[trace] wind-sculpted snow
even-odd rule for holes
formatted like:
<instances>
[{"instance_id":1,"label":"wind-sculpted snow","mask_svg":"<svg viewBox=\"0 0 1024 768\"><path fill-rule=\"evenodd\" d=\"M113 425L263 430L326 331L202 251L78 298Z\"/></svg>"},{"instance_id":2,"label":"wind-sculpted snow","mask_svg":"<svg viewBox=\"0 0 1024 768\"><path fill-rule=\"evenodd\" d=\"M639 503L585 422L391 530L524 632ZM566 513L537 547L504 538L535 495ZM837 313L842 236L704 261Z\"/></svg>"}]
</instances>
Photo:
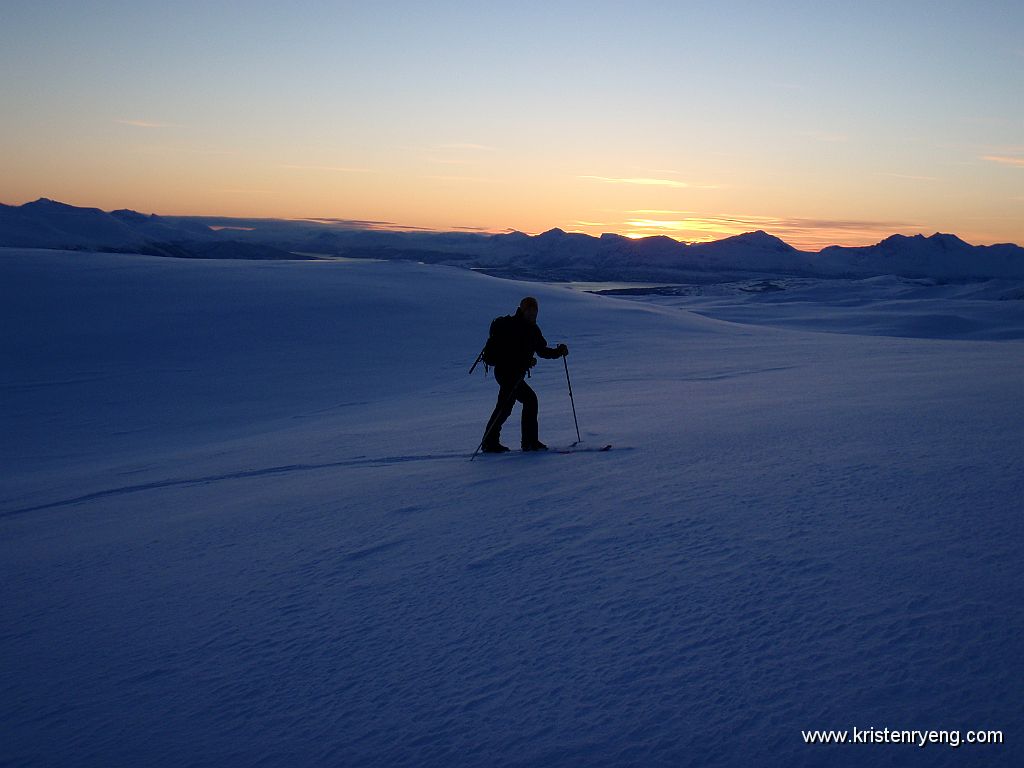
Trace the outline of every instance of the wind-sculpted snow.
<instances>
[{"instance_id":1,"label":"wind-sculpted snow","mask_svg":"<svg viewBox=\"0 0 1024 768\"><path fill-rule=\"evenodd\" d=\"M747 314L727 322L682 310L677 297L621 299L416 264L204 261L0 250L0 584L0 765L502 766L1013 765L1021 763L1022 590L1022 342L866 335L855 314L878 309L856 287L846 306L836 283L716 298ZM550 343L565 342L584 444L615 444L610 452L470 457L494 402L494 381L466 374L493 316L511 311L526 292L539 297L541 325ZM800 731L856 728L1003 730L999 745L805 745ZM541 360L530 381L541 401L541 437L555 446L576 439L562 364ZM915 317L924 286L883 284L875 287ZM828 306L842 307L852 334L808 331ZM802 330L770 327L777 309ZM988 307L1013 288L988 285ZM504 431L509 445L519 438L514 417ZM791 291L810 300L801 319Z\"/></svg>"}]
</instances>

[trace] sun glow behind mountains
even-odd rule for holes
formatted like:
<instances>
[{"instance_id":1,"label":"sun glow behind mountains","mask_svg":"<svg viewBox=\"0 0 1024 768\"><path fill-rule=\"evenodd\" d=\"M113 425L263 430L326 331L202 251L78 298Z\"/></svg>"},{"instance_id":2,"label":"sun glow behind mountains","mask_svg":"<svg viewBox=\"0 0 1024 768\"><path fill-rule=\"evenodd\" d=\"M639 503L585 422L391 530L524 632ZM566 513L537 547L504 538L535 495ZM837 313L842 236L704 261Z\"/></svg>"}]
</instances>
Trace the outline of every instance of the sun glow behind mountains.
<instances>
[{"instance_id":1,"label":"sun glow behind mountains","mask_svg":"<svg viewBox=\"0 0 1024 768\"><path fill-rule=\"evenodd\" d=\"M626 235L633 237L643 237L655 235L662 235L689 242L706 242L739 233L744 230L726 227L717 221L695 218L676 220L652 219L633 219L625 222L627 228Z\"/></svg>"},{"instance_id":2,"label":"sun glow behind mountains","mask_svg":"<svg viewBox=\"0 0 1024 768\"><path fill-rule=\"evenodd\" d=\"M664 236L688 243L709 242L757 230L767 231L799 249L814 252L830 245L856 246L876 243L892 234L931 234L926 227L906 222L890 221L840 221L793 219L750 215L720 216L685 215L664 211L658 217L626 214L619 220L602 223L577 222L571 230L597 236L605 232L615 232L633 239L656 236Z\"/></svg>"}]
</instances>

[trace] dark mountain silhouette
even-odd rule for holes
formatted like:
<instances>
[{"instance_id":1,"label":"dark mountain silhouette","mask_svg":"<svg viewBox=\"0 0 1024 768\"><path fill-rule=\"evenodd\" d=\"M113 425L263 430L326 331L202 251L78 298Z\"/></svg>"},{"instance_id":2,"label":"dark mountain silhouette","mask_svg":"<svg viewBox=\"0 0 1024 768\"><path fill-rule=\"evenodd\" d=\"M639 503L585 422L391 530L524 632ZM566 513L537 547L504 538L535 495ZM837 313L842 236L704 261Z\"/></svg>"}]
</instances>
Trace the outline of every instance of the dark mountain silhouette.
<instances>
[{"instance_id":1,"label":"dark mountain silhouette","mask_svg":"<svg viewBox=\"0 0 1024 768\"><path fill-rule=\"evenodd\" d=\"M108 213L96 208L78 207L43 198L17 207L0 205L0 245L39 248L115 251L188 258L221 258L266 259L301 258L266 244L240 242L218 234L207 226L183 225L156 215L145 215L129 209L122 209Z\"/></svg>"},{"instance_id":2,"label":"dark mountain silhouette","mask_svg":"<svg viewBox=\"0 0 1024 768\"><path fill-rule=\"evenodd\" d=\"M761 230L745 233L706 244L705 247L716 246L721 248L740 246L755 249L760 249L783 253L794 253L797 249L780 239Z\"/></svg>"},{"instance_id":3,"label":"dark mountain silhouette","mask_svg":"<svg viewBox=\"0 0 1024 768\"><path fill-rule=\"evenodd\" d=\"M829 273L848 274L896 274L901 276L952 279L995 277L1017 279L1024 278L1024 248L1013 244L1000 244L989 246L972 246L953 234L934 233L930 237L893 235L872 246L862 247L829 246L818 254L817 263L819 268Z\"/></svg>"},{"instance_id":4,"label":"dark mountain silhouette","mask_svg":"<svg viewBox=\"0 0 1024 768\"><path fill-rule=\"evenodd\" d=\"M499 274L542 279L626 280L682 281L700 273L785 274L856 277L888 274L941 279L1024 278L1024 248L1013 244L974 247L953 234L937 233L929 237L893 235L870 247L830 246L817 253L802 252L775 236L761 230L690 246L663 235L634 239L609 232L598 237L554 228L535 236L516 231L499 234L383 229L384 223L337 220L235 219L218 217L161 216L122 209L107 213L99 209L78 207L43 198L21 206L0 205L0 246L117 251L196 258L292 259L314 254L367 258L412 260L472 267Z\"/></svg>"}]
</instances>

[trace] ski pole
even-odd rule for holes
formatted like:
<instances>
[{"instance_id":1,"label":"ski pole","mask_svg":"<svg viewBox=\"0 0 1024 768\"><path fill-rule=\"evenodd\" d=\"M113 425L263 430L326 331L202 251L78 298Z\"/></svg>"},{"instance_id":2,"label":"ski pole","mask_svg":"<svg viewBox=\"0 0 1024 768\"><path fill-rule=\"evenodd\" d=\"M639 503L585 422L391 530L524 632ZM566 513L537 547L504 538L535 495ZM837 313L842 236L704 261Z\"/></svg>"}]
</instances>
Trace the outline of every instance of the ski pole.
<instances>
[{"instance_id":1,"label":"ski pole","mask_svg":"<svg viewBox=\"0 0 1024 768\"><path fill-rule=\"evenodd\" d=\"M488 423L483 437L480 443L469 460L472 462L483 447L493 429L497 417L500 411L496 411L492 416ZM508 397L504 400L500 401L503 407L507 403L508 399L512 399L513 404L515 399L515 393L520 383L524 380L525 374L519 376L514 386L510 388Z\"/></svg>"},{"instance_id":2,"label":"ski pole","mask_svg":"<svg viewBox=\"0 0 1024 768\"><path fill-rule=\"evenodd\" d=\"M568 388L574 419L577 437L577 443L572 444L575 445L580 442L581 442L574 402L573 394L567 364L566 356L563 355L563 360L567 381Z\"/></svg>"},{"instance_id":3,"label":"ski pole","mask_svg":"<svg viewBox=\"0 0 1024 768\"><path fill-rule=\"evenodd\" d=\"M484 353L484 349L482 349L475 361L469 372L470 376L473 373L478 364L483 358Z\"/></svg>"}]
</instances>

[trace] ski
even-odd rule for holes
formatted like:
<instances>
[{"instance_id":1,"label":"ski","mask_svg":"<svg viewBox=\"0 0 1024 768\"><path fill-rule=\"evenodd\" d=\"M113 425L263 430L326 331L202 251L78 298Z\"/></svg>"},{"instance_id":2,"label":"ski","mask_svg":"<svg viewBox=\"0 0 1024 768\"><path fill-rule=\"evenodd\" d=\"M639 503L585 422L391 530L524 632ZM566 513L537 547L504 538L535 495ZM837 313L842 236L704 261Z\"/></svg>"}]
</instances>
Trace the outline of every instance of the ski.
<instances>
[{"instance_id":1,"label":"ski","mask_svg":"<svg viewBox=\"0 0 1024 768\"><path fill-rule=\"evenodd\" d=\"M580 452L609 452L612 448L612 444L606 444L599 447L570 446L560 447L550 447L546 450L536 451L528 451L512 450L507 452L497 453L486 453L482 455L490 456L513 455L533 455L556 454L568 454Z\"/></svg>"},{"instance_id":2,"label":"ski","mask_svg":"<svg viewBox=\"0 0 1024 768\"><path fill-rule=\"evenodd\" d=\"M600 447L588 447L573 445L574 446L549 448L547 452L551 453L566 454L580 452L606 452L611 450L612 446L611 444L607 444Z\"/></svg>"}]
</instances>

